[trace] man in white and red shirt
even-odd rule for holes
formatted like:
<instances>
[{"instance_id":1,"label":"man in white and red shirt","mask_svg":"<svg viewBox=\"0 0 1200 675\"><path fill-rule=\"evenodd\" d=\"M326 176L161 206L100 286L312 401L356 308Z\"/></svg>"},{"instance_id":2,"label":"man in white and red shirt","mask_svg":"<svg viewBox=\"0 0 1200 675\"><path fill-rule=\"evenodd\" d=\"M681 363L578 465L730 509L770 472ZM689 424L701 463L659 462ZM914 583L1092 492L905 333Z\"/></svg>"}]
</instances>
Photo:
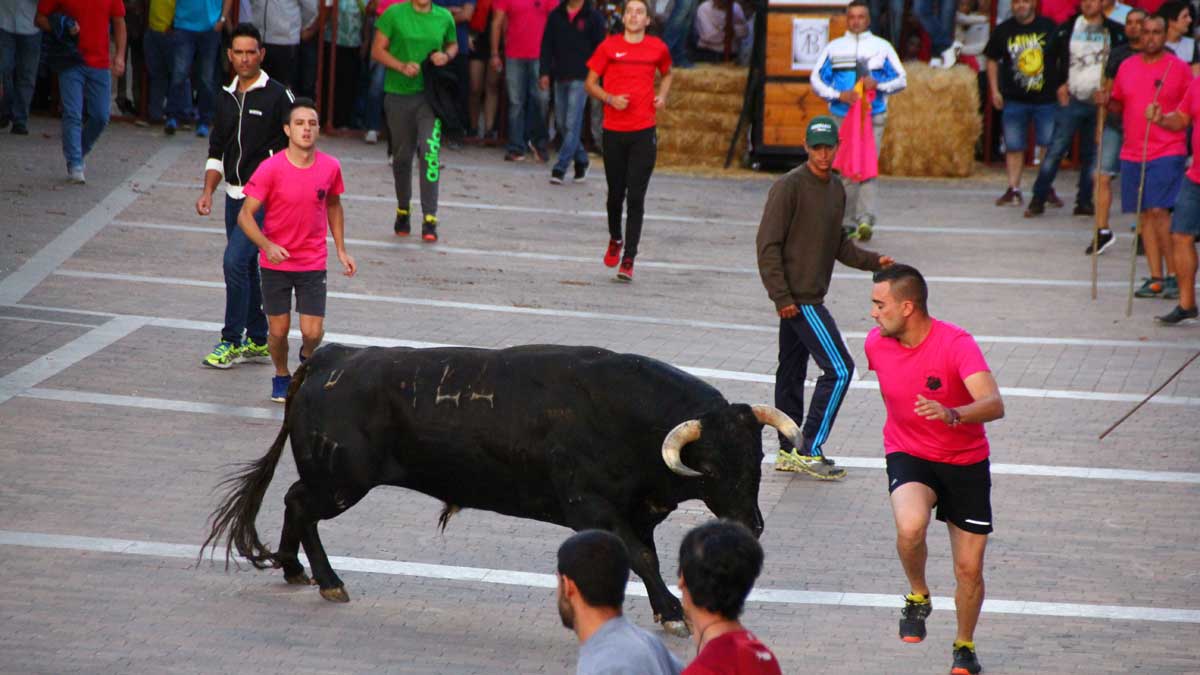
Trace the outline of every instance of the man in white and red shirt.
<instances>
[{"instance_id":1,"label":"man in white and red shirt","mask_svg":"<svg viewBox=\"0 0 1200 675\"><path fill-rule=\"evenodd\" d=\"M353 276L356 271L355 261L344 249L344 213L339 200L344 188L339 161L316 150L315 145L319 132L319 121L315 104L311 99L297 98L293 104L284 130L290 140L287 149L262 162L244 188L245 201L238 218L238 226L261 251L260 260L263 307L268 319L268 346L275 369L271 400L284 403L291 378L288 363L291 299L294 291L303 342L299 357L301 362L313 354L322 341L326 298L326 229L331 233L346 276ZM264 205L266 210L261 231L254 216Z\"/></svg>"},{"instance_id":2,"label":"man in white and red shirt","mask_svg":"<svg viewBox=\"0 0 1200 675\"><path fill-rule=\"evenodd\" d=\"M508 142L505 161L523 161L526 150L532 151L538 161L546 162L548 136L545 119L549 93L539 88L541 44L548 15L559 5L555 0L496 0L493 6L494 15L490 29L491 63L493 68L504 71L508 106ZM500 55L500 45L504 44L504 61Z\"/></svg>"},{"instance_id":3,"label":"man in white and red shirt","mask_svg":"<svg viewBox=\"0 0 1200 675\"><path fill-rule=\"evenodd\" d=\"M899 625L900 639L914 644L926 636L925 620L932 608L925 570L927 551L925 537L932 509L937 506L937 520L946 521L955 565L957 633L953 648L953 674L974 674L982 670L975 654L974 633L984 598L983 559L988 535L991 531L989 446L983 424L1003 417L1004 408L997 384L974 338L965 330L929 316L927 308L928 287L920 273L909 265L895 264L873 274L872 317L878 325L866 338L865 349L870 370L876 371L887 414L883 434L890 497L897 530L897 550L910 585Z\"/></svg>"}]
</instances>

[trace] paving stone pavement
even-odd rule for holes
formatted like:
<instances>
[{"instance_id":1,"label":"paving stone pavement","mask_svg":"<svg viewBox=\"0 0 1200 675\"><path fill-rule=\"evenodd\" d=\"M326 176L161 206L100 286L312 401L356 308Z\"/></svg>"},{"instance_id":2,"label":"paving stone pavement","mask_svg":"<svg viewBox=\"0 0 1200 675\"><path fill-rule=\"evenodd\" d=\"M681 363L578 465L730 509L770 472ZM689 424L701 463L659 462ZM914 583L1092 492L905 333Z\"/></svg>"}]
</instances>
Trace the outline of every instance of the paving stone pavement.
<instances>
[{"instance_id":1,"label":"paving stone pavement","mask_svg":"<svg viewBox=\"0 0 1200 675\"><path fill-rule=\"evenodd\" d=\"M222 314L222 221L194 215L205 142L122 125L110 126L89 161L87 186L65 185L54 120L34 119L31 136L0 138L0 536L0 559L14 580L0 597L0 670L6 672L559 673L572 671L578 645L559 622L548 587L345 571L350 605L326 604L312 589L288 587L274 571L225 570L222 561L108 550L94 542L124 540L195 550L217 497L213 487L234 464L260 457L279 427L267 395L270 366L251 365L220 372L198 365L216 339ZM995 464L993 499L997 524L985 566L990 600L1025 602L1012 613L985 610L978 633L979 653L988 673L1200 673L1200 528L1199 365L1194 365L1103 443L1095 437L1200 349L1200 328L1159 328L1150 318L1169 309L1168 301L1137 301L1132 319L1123 317L1129 238L1101 259L1100 301L1089 299L1088 221L1052 210L1035 222L990 204L1003 186L995 173L965 181L883 179L882 200L889 210L869 247L915 264L931 278L932 312L975 333L1006 394L1007 417L989 427ZM598 165L587 185L551 187L543 165L503 163L493 150L445 151L439 245L400 242L390 233L391 179L380 147L326 137L321 148L343 160L348 239L362 271L353 280L331 273L328 331L366 339L499 347L533 343L592 344L719 372L708 378L733 401L770 401L777 324L755 272L753 238L771 176L711 179L659 172L652 181L636 282L617 285L598 259L605 243L603 174ZM767 561L759 589L845 593L843 602L752 601L745 622L776 650L787 673L946 672L954 629L952 568L944 529L931 528L929 574L936 598L929 640L915 647L896 640L896 609L858 603L862 593L898 597L905 591L879 459L883 408L862 354L862 337L870 328L867 275L839 266L828 301L860 368L826 450L852 467L846 482L828 485L764 468L760 493ZM563 528L481 512L460 512L443 534L434 527L441 503L413 492L383 488L320 529L330 555L550 575ZM669 582L682 534L711 516L700 503L686 503L658 529L658 550ZM276 534L295 467L283 458L257 521L268 542ZM625 610L639 625L654 628L646 598L630 596ZM685 662L695 649L689 641L663 636ZM95 538L61 549L47 543L66 536ZM119 330L118 338L91 349L103 330ZM1058 188L1067 196L1075 175L1063 173ZM42 544L12 543L21 534Z\"/></svg>"}]
</instances>

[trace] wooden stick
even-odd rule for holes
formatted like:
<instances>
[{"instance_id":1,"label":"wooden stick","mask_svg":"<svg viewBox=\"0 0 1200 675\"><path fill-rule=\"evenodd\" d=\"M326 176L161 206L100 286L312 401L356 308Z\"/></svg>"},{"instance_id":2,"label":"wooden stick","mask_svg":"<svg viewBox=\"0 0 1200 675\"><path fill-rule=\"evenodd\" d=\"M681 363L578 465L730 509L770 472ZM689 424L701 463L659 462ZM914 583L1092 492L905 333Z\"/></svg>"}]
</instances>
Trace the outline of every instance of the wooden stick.
<instances>
[{"instance_id":1,"label":"wooden stick","mask_svg":"<svg viewBox=\"0 0 1200 675\"><path fill-rule=\"evenodd\" d=\"M1199 350L1178 369L1165 381L1132 409L1106 430L1099 436L1098 440L1102 440L1118 426L1135 413L1148 402L1154 396L1167 386L1170 382L1200 356Z\"/></svg>"},{"instance_id":2,"label":"wooden stick","mask_svg":"<svg viewBox=\"0 0 1200 675\"><path fill-rule=\"evenodd\" d=\"M1136 272L1137 243L1142 231L1140 218L1141 217L1148 148L1148 139L1151 126L1154 123L1147 119L1147 123L1142 146L1142 157L1137 197L1135 235L1131 250L1130 273L1126 313L1127 318L1131 316L1133 303ZM1151 105L1156 105L1162 88L1170 71L1172 62L1168 60L1163 75L1157 82Z\"/></svg>"},{"instance_id":3,"label":"wooden stick","mask_svg":"<svg viewBox=\"0 0 1200 675\"><path fill-rule=\"evenodd\" d=\"M1097 208L1095 215L1094 229L1092 242L1091 279L1091 299L1096 300L1098 296L1098 258L1100 213ZM1097 135L1096 166L1096 183L1098 183L1103 169L1101 165L1103 154L1103 140L1107 111L1107 106L1098 106L1096 130ZM1109 83L1107 78L1102 78L1101 91L1107 91ZM1111 194L1111 179L1110 181L1110 196Z\"/></svg>"}]
</instances>

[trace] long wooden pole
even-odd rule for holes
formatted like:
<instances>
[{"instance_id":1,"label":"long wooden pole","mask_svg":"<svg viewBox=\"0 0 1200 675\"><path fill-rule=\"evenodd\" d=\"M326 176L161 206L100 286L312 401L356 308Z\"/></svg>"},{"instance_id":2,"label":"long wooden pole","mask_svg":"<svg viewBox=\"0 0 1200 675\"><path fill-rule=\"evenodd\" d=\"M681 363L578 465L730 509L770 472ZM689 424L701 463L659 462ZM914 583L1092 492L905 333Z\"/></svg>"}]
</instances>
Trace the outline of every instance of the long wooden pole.
<instances>
[{"instance_id":1,"label":"long wooden pole","mask_svg":"<svg viewBox=\"0 0 1200 675\"><path fill-rule=\"evenodd\" d=\"M1154 396L1167 386L1170 382L1200 356L1200 351L1198 351L1158 387L1132 409L1107 429L1099 436L1098 440L1102 440L1118 426L1135 413L1148 402Z\"/></svg>"},{"instance_id":2,"label":"long wooden pole","mask_svg":"<svg viewBox=\"0 0 1200 675\"><path fill-rule=\"evenodd\" d=\"M1126 318L1131 317L1136 273L1137 242L1142 233L1141 217L1147 159L1149 131L1153 122L1147 120L1142 147L1142 157L1137 195L1135 235L1131 250L1129 285L1126 311ZM1162 88L1170 71L1172 63L1169 59L1163 75L1156 83L1156 87L1151 105L1156 105Z\"/></svg>"},{"instance_id":3,"label":"long wooden pole","mask_svg":"<svg viewBox=\"0 0 1200 675\"><path fill-rule=\"evenodd\" d=\"M1092 244L1091 277L1091 299L1096 300L1098 296L1098 257L1100 214L1099 209L1096 209ZM1103 169L1101 165L1103 158L1103 141L1107 112L1107 105L1100 105L1098 109L1096 128L1096 148L1096 182L1099 182ZM1100 90L1107 93L1110 83L1107 78L1102 78ZM1111 196L1111 179L1109 191Z\"/></svg>"}]
</instances>

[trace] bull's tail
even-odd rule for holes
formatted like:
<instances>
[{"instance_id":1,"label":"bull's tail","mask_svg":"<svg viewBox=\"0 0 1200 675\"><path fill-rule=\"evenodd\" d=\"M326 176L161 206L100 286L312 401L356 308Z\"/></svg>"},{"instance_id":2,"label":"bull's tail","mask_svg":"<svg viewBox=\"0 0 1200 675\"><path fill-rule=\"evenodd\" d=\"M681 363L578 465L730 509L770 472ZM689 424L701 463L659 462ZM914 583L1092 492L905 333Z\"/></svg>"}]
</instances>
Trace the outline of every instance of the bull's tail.
<instances>
[{"instance_id":1,"label":"bull's tail","mask_svg":"<svg viewBox=\"0 0 1200 675\"><path fill-rule=\"evenodd\" d=\"M229 563L233 548L258 569L265 569L276 565L276 555L261 542L254 522L290 432L290 410L294 396L305 377L307 369L303 363L295 373L287 395L283 422L274 442L266 454L256 461L247 463L223 480L217 488L228 488L228 492L210 517L210 533L200 549L200 560L207 548L215 549L224 537L226 549L226 567Z\"/></svg>"}]
</instances>

